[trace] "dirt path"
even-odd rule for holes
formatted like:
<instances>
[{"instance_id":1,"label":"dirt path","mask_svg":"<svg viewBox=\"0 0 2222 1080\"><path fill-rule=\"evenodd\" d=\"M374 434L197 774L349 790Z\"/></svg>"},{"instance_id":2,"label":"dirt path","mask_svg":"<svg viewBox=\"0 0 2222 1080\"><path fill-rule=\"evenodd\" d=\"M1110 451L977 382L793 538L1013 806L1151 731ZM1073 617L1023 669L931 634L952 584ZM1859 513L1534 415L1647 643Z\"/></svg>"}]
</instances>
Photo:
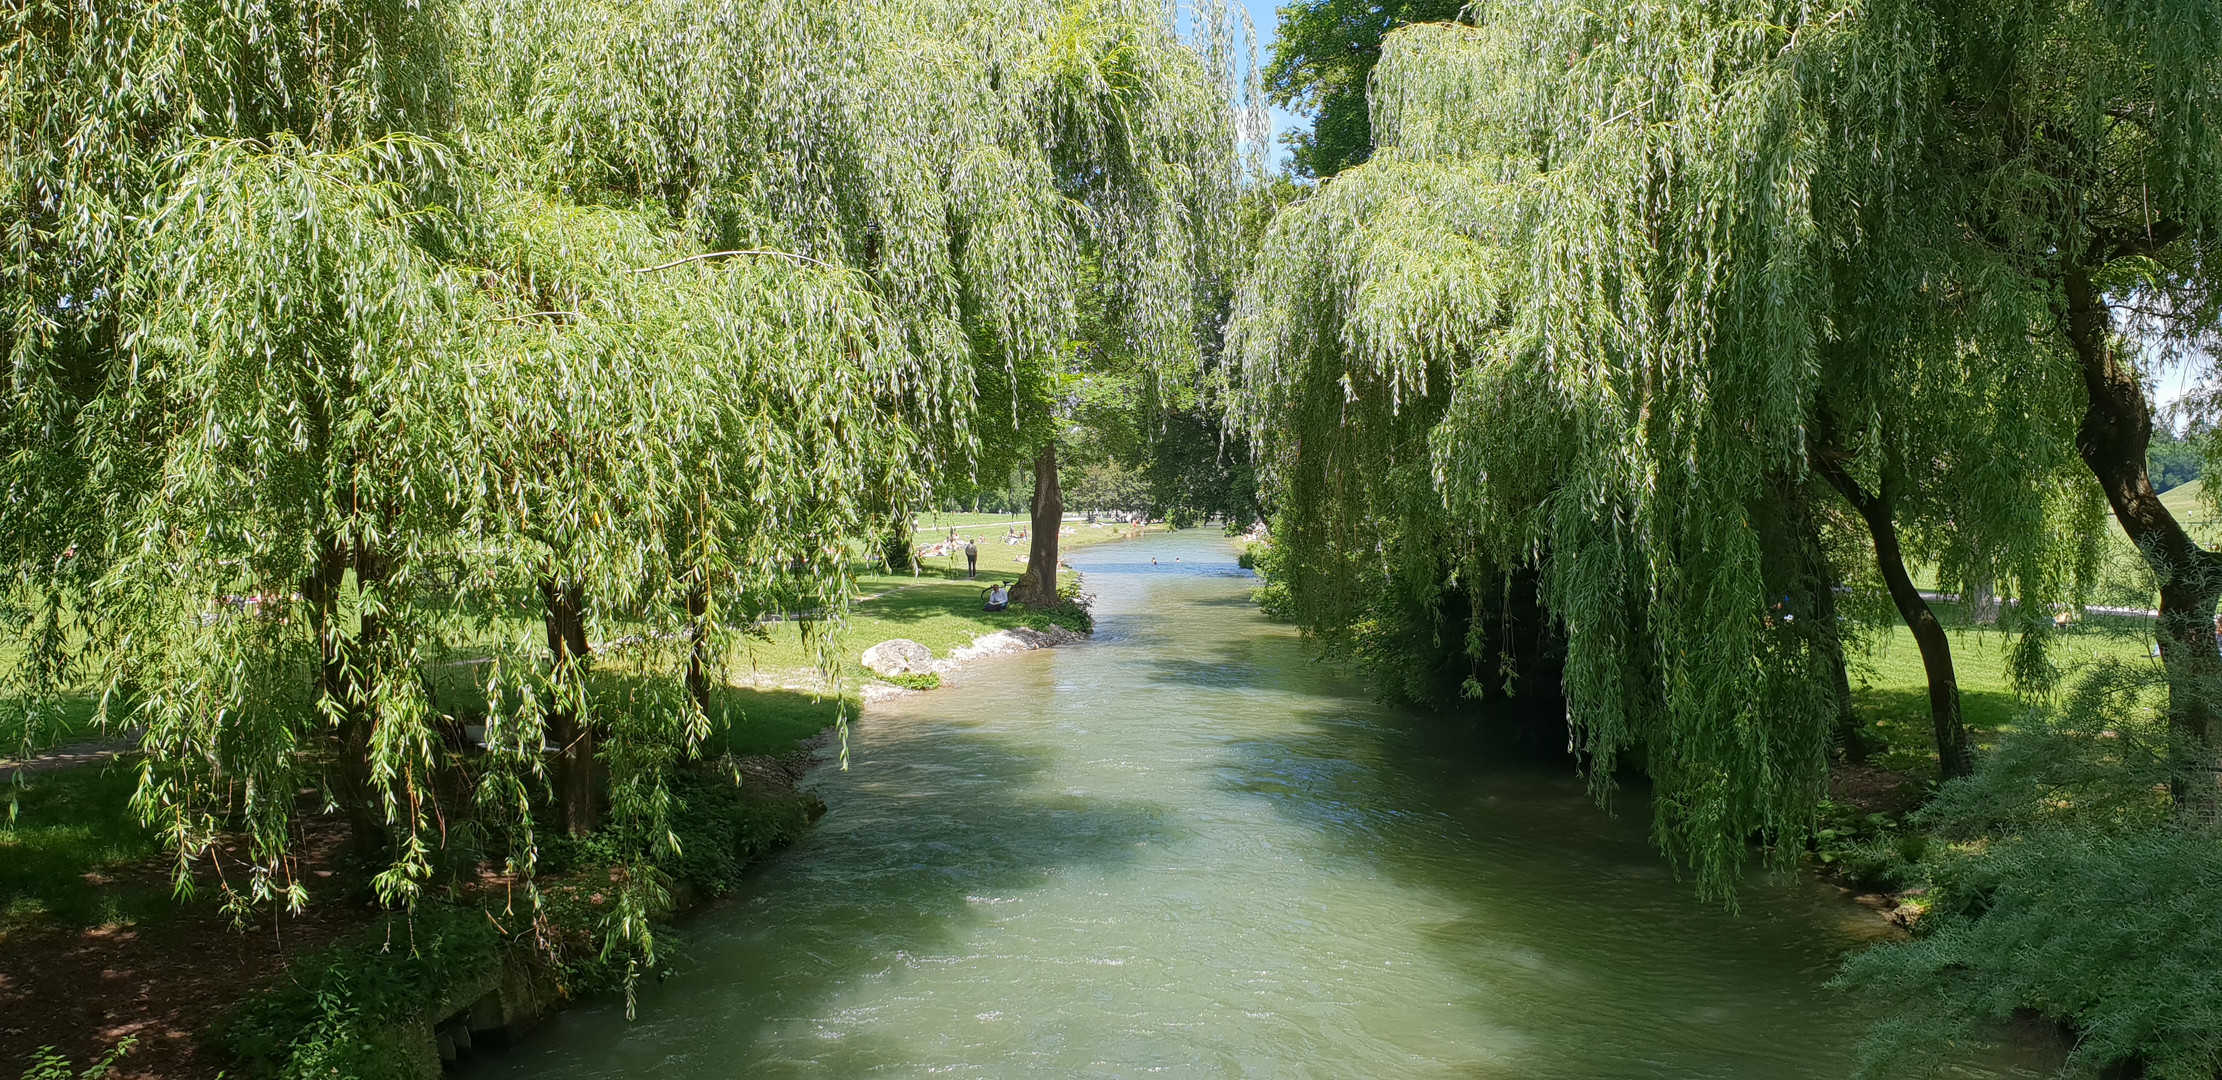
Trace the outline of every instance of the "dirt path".
<instances>
[{"instance_id":1,"label":"dirt path","mask_svg":"<svg viewBox=\"0 0 2222 1080\"><path fill-rule=\"evenodd\" d=\"M34 774L55 769L95 763L106 763L136 751L140 736L136 731L104 739L84 741L46 749L21 758L0 758L0 782L6 782L18 774Z\"/></svg>"}]
</instances>

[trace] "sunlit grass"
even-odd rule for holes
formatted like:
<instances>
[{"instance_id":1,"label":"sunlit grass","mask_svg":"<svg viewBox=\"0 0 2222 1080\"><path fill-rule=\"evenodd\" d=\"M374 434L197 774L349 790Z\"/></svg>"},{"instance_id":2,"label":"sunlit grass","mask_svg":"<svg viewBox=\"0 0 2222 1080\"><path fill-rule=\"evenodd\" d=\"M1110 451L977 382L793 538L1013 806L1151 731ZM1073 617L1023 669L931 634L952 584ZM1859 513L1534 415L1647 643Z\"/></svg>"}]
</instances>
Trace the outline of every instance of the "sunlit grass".
<instances>
[{"instance_id":1,"label":"sunlit grass","mask_svg":"<svg viewBox=\"0 0 2222 1080\"><path fill-rule=\"evenodd\" d=\"M1934 769L1936 761L1925 671L1918 646L1901 624L1869 636L1869 647L1849 657L1855 712L1865 728L1884 747L1871 761L1884 768L1915 771ZM1964 719L1979 747L1991 743L2000 730L2011 727L2028 706L2015 695L2008 666L2012 637L1994 629L1956 626L1948 628ZM2147 661L2152 643L2152 624L2142 620L2093 619L2056 634L2049 656L2066 680L2098 658ZM1950 605L1939 605L1941 616L1956 617Z\"/></svg>"}]
</instances>

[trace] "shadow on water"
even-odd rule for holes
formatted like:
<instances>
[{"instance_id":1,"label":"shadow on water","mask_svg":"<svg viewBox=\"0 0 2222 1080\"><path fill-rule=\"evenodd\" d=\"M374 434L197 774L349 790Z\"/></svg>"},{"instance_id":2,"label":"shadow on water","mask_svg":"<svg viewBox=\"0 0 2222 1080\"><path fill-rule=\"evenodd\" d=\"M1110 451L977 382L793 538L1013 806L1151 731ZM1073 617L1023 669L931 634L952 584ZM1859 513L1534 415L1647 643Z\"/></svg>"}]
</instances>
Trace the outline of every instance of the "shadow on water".
<instances>
[{"instance_id":1,"label":"shadow on water","mask_svg":"<svg viewBox=\"0 0 2222 1080\"><path fill-rule=\"evenodd\" d=\"M1886 933L1881 921L1810 882L1756 880L1741 892L1738 913L1698 899L1688 881L1678 880L1648 843L1649 803L1643 790L1621 791L1611 812L1599 807L1562 759L1555 764L1466 722L1356 704L1295 715L1283 731L1230 744L1218 783L1229 794L1264 803L1329 847L1412 890L1433 896L1448 909L1420 931L1440 960L1492 992L1474 1006L1555 1049L1522 1069L1534 1077L1839 1077L1849 1075L1848 1053L1860 1033L1850 1002L1821 987L1846 949ZM1751 1036L1767 1030L1799 1033L1792 1042Z\"/></svg>"},{"instance_id":2,"label":"shadow on water","mask_svg":"<svg viewBox=\"0 0 2222 1080\"><path fill-rule=\"evenodd\" d=\"M1177 842L1184 831L1169 808L1144 800L1068 795L1039 785L1052 765L1052 751L1017 744L1005 735L944 724L923 732L886 731L869 716L854 729L851 773L814 773L831 809L808 839L753 874L734 897L703 909L680 928L682 955L669 980L642 988L637 1021L627 1022L620 1003L604 1001L561 1014L512 1050L471 1070L476 1077L544 1075L556 1064L566 1077L731 1077L736 1060L756 1063L749 1075L776 1075L787 1065L854 1076L913 1060L916 1046L875 1036L869 1014L844 1002L899 987L905 972L965 961L1001 905L1064 874L1116 872L1150 845ZM816 1054L794 1056L796 1043L815 1043Z\"/></svg>"}]
</instances>

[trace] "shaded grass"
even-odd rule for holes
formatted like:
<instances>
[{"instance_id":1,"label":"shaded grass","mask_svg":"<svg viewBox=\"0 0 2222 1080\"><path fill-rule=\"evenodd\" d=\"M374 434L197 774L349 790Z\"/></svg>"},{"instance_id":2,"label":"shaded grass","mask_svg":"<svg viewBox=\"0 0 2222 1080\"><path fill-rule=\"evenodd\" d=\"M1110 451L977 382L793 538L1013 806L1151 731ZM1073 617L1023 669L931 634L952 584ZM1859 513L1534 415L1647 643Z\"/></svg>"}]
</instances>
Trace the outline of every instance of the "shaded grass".
<instances>
[{"instance_id":1,"label":"shaded grass","mask_svg":"<svg viewBox=\"0 0 2222 1080\"><path fill-rule=\"evenodd\" d=\"M139 823L128 803L138 777L128 768L83 766L25 775L13 793L14 820L0 827L0 936L33 923L79 927L138 922L175 913L167 879L139 880L145 875L122 875L114 881L105 872L141 863L162 849L157 835Z\"/></svg>"},{"instance_id":2,"label":"shaded grass","mask_svg":"<svg viewBox=\"0 0 2222 1080\"><path fill-rule=\"evenodd\" d=\"M712 733L703 746L704 756L714 758L727 754L740 756L777 755L793 751L799 742L813 737L844 715L855 717L858 707L855 696L818 695L796 690L720 687L712 693Z\"/></svg>"}]
</instances>

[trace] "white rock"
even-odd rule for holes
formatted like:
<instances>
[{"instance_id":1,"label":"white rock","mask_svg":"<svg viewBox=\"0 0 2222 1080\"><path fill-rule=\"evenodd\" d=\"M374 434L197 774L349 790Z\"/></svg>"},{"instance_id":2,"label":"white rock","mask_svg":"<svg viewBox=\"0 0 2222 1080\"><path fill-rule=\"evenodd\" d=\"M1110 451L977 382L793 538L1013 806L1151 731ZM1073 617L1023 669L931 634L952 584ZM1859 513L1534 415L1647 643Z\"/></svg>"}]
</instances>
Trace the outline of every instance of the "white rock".
<instances>
[{"instance_id":1,"label":"white rock","mask_svg":"<svg viewBox=\"0 0 2222 1080\"><path fill-rule=\"evenodd\" d=\"M980 657L1020 652L1057 646L1084 639L1081 635L1053 626L1046 631L1038 631L1025 627L1016 627L980 636L970 644L953 650L950 655L950 662L960 664Z\"/></svg>"},{"instance_id":2,"label":"white rock","mask_svg":"<svg viewBox=\"0 0 2222 1080\"><path fill-rule=\"evenodd\" d=\"M888 676L927 672L932 670L933 658L931 650L920 643L906 639L892 639L873 646L864 651L861 659L864 666L882 676Z\"/></svg>"}]
</instances>

